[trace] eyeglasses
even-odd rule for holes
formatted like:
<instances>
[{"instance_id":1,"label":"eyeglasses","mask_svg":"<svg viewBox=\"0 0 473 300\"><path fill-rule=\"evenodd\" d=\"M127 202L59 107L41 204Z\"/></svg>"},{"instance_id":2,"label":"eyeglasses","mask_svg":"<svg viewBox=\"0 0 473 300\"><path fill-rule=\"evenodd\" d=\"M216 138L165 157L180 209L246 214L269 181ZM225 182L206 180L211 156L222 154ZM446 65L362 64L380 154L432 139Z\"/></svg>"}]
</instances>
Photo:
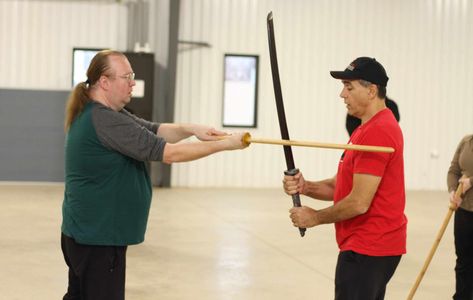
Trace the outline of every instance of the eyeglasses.
<instances>
[{"instance_id":1,"label":"eyeglasses","mask_svg":"<svg viewBox=\"0 0 473 300\"><path fill-rule=\"evenodd\" d=\"M135 80L135 73L131 72L132 73L129 73L125 75L119 76L107 75L105 74L104 76L114 79L117 77L125 79L130 83L130 82Z\"/></svg>"},{"instance_id":2,"label":"eyeglasses","mask_svg":"<svg viewBox=\"0 0 473 300\"><path fill-rule=\"evenodd\" d=\"M124 79L125 79L129 82L133 81L134 79L135 81L135 73L128 73L128 74L121 76L117 76Z\"/></svg>"}]
</instances>

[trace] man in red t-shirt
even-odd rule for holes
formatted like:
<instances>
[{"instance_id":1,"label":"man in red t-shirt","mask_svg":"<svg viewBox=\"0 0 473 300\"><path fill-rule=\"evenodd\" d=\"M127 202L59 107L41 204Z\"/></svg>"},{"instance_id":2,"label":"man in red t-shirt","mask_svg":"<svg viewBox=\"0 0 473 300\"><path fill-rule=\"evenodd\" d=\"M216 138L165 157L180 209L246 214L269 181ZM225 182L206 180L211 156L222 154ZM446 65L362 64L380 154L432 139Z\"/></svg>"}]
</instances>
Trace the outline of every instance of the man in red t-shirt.
<instances>
[{"instance_id":1,"label":"man in red t-shirt","mask_svg":"<svg viewBox=\"0 0 473 300\"><path fill-rule=\"evenodd\" d=\"M349 143L390 147L395 149L394 153L385 153L363 152L347 150L342 154L335 177L319 181L307 181L300 172L294 176L285 176L283 182L286 193L290 195L298 193L320 200L333 200L333 205L321 210L316 210L306 206L292 208L289 213L295 227L308 228L323 224L335 223L337 242L340 248L335 275L335 300L375 300L384 299L386 286L399 264L402 254L406 253L406 233L407 219L404 214L405 200L403 151L403 139L402 132L392 112L386 108L385 100L388 77L382 65L373 58L359 56L343 71L331 71L331 76L342 81L343 87L340 97L344 99L349 114L361 119L361 124L352 134Z\"/></svg>"}]
</instances>

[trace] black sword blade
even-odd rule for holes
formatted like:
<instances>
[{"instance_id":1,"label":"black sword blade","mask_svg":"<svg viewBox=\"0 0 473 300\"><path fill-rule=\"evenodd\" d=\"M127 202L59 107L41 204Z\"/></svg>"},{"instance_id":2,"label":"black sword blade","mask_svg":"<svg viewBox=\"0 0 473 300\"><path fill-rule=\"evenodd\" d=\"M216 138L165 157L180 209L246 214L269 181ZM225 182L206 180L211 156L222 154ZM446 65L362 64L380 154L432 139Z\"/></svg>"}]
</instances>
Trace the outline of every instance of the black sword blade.
<instances>
[{"instance_id":1,"label":"black sword blade","mask_svg":"<svg viewBox=\"0 0 473 300\"><path fill-rule=\"evenodd\" d=\"M268 38L273 84L279 123L282 139L286 140L290 140L289 135L285 114L278 66L274 31L273 18L272 12L270 12L267 17L267 22ZM286 163L288 171L284 172L288 175L294 175L298 173L298 171L295 166L292 150L291 146L283 146ZM301 206L299 193L294 195L292 195L293 204L296 208ZM306 228L299 228L300 235L304 236Z\"/></svg>"}]
</instances>

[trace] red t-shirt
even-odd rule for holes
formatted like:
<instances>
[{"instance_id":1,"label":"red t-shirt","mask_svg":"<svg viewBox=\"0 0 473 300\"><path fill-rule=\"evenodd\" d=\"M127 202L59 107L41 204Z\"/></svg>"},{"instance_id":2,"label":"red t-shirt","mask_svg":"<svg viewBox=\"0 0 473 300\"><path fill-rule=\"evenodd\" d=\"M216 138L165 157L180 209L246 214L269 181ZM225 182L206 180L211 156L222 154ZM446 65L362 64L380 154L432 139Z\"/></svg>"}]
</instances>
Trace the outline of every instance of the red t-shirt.
<instances>
[{"instance_id":1,"label":"red t-shirt","mask_svg":"<svg viewBox=\"0 0 473 300\"><path fill-rule=\"evenodd\" d=\"M334 203L339 202L351 192L354 174L370 174L382 178L367 213L346 220L335 223L337 242L341 251L351 250L361 254L373 256L387 256L400 255L406 253L406 235L407 219L404 214L405 202L404 170L403 155L403 138L401 130L395 118L389 109L384 109L371 118L368 122L359 126L353 133L349 143L365 145L383 146L395 148L395 153L362 152L349 150L345 151L340 160L338 170L334 195Z\"/></svg>"}]
</instances>

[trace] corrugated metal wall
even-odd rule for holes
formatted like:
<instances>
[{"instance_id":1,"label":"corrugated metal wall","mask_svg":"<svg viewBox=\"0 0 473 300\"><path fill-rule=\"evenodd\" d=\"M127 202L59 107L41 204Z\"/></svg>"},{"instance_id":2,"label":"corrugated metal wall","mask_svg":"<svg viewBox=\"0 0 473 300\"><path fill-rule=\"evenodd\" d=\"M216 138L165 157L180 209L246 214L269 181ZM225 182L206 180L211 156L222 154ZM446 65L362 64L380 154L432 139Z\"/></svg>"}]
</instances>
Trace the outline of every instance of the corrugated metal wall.
<instances>
[{"instance_id":1,"label":"corrugated metal wall","mask_svg":"<svg viewBox=\"0 0 473 300\"><path fill-rule=\"evenodd\" d=\"M224 53L260 54L260 68L258 102L258 128L249 130L255 137L279 138L279 131L271 79L266 32L266 15L271 10L274 14L279 63L289 131L293 139L326 141L344 143L347 139L344 124L345 108L339 96L341 85L327 74L329 70L342 69L355 57L363 55L374 56L384 64L391 78L387 92L399 105L405 138L406 182L409 189L444 189L446 172L455 148L462 135L473 132L473 90L469 88L472 78L473 63L469 56L473 48L473 2L466 0L253 0L181 0L180 39L208 42L212 47L189 50L183 47L178 56L178 78L175 121L210 124L220 127L222 110L223 58ZM127 6L111 1L31 1L9 0L0 2L0 88L70 90L72 47L111 47L125 50L127 42ZM172 186L237 186L242 187L279 186L285 165L281 146L252 145L244 151L221 153L199 161L173 165ZM294 148L296 164L309 179L334 175L340 151L302 148ZM153 26L162 22L151 17L149 36L156 37Z\"/></svg>"},{"instance_id":2,"label":"corrugated metal wall","mask_svg":"<svg viewBox=\"0 0 473 300\"><path fill-rule=\"evenodd\" d=\"M71 88L72 58L72 47L89 47L102 48L109 47L122 50L126 48L127 16L126 6L112 2L74 1L0 1L0 88L39 89L67 90Z\"/></svg>"},{"instance_id":3,"label":"corrugated metal wall","mask_svg":"<svg viewBox=\"0 0 473 300\"><path fill-rule=\"evenodd\" d=\"M350 61L359 56L374 56L385 66L391 79L388 86L388 93L399 105L405 140L406 185L410 189L444 189L446 173L456 145L462 136L473 131L473 90L468 87L472 82L473 61L468 57L473 48L473 2L465 0L364 0L356 1L333 0L181 0L180 39L208 42L212 47L180 51L178 59L178 77L175 121L211 124L220 127L221 122L223 75L223 55L227 53L260 54L259 104L258 128L249 130L254 137L279 138L279 132L271 80L266 31L266 14L273 10L282 86L290 135L293 139L326 141L344 143L348 139L344 127L345 107L339 96L341 84L329 76L329 70L343 70ZM281 147L252 144L248 150L222 153L199 161L173 166L172 180L173 186L237 186L242 187L279 186L285 165ZM317 179L335 174L340 151L294 148L296 164L308 178Z\"/></svg>"}]
</instances>

